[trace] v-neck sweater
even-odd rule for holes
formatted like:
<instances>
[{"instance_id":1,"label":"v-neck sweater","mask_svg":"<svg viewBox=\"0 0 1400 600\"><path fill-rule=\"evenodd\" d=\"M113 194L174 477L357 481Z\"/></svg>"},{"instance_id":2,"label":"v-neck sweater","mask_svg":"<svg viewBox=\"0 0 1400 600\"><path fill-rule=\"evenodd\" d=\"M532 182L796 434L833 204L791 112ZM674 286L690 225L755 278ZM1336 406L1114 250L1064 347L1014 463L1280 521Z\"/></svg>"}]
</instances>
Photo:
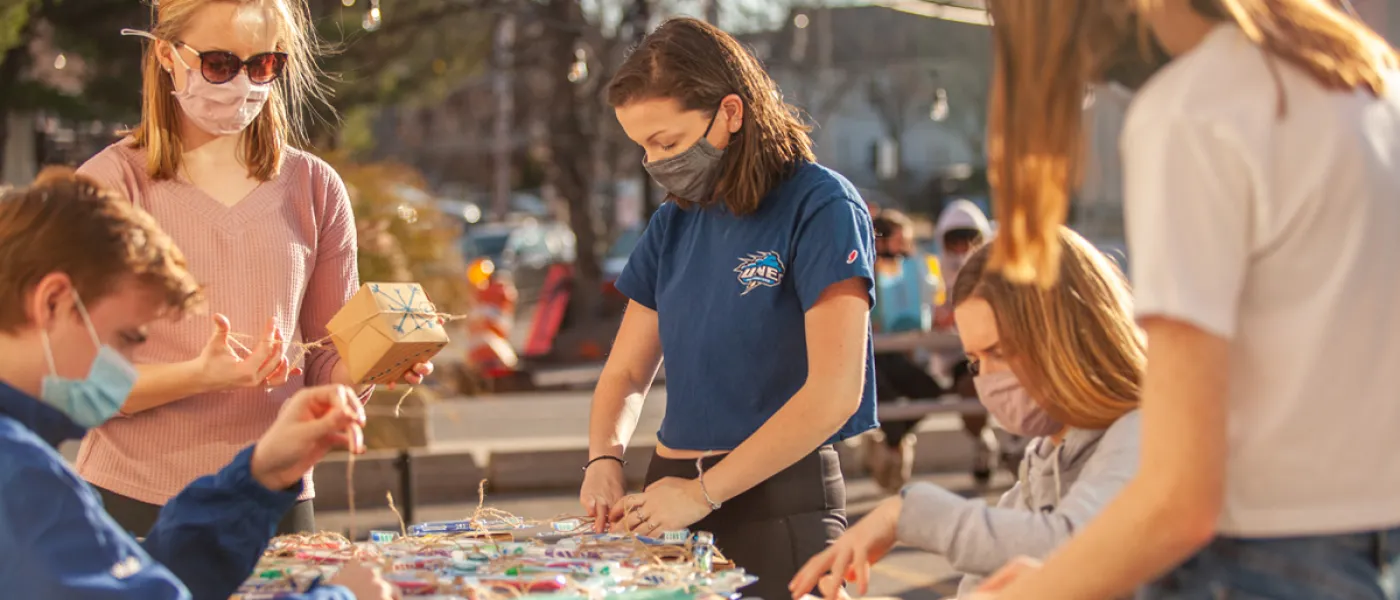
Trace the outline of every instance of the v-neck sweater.
<instances>
[{"instance_id":1,"label":"v-neck sweater","mask_svg":"<svg viewBox=\"0 0 1400 600\"><path fill-rule=\"evenodd\" d=\"M288 148L279 174L230 207L182 179L154 181L147 173L145 149L134 148L128 140L110 146L78 169L123 193L136 205L151 214L182 251L194 276L203 284L208 311L228 316L233 332L250 337L241 341L251 348L271 317L285 339L308 342L327 336L326 324L358 288L356 229L345 184L330 166L311 154ZM331 345L311 351L304 360L305 376L267 392L262 386L195 395L129 416L120 416L88 433L75 462L79 473L94 485L143 502L162 505L198 477L218 472L242 449L259 438L274 421L285 400L304 387L329 383L339 359ZM207 313L152 323L148 341L135 352L137 364L173 363L195 359L210 340L214 326ZM311 473L307 472L302 500L314 497Z\"/></svg>"}]
</instances>

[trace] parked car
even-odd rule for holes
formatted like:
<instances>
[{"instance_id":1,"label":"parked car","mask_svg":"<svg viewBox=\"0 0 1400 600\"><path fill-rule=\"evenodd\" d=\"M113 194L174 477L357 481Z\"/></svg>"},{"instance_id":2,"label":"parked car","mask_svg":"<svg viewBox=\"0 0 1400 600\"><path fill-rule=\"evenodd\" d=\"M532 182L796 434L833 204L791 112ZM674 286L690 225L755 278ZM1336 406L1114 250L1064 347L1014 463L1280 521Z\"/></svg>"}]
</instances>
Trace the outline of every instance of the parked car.
<instances>
[{"instance_id":1,"label":"parked car","mask_svg":"<svg viewBox=\"0 0 1400 600\"><path fill-rule=\"evenodd\" d=\"M533 219L526 219L518 222L471 226L461 240L461 249L464 259L470 263L480 259L490 260L497 275L511 278L519 292L521 305L533 304L538 297L548 268L553 264L574 262L576 254L575 236L567 226L553 222L541 223Z\"/></svg>"},{"instance_id":2,"label":"parked car","mask_svg":"<svg viewBox=\"0 0 1400 600\"><path fill-rule=\"evenodd\" d=\"M623 230L614 241L603 260L602 268L604 283L610 283L616 280L625 267L631 254L641 237L644 228L640 226L635 226Z\"/></svg>"}]
</instances>

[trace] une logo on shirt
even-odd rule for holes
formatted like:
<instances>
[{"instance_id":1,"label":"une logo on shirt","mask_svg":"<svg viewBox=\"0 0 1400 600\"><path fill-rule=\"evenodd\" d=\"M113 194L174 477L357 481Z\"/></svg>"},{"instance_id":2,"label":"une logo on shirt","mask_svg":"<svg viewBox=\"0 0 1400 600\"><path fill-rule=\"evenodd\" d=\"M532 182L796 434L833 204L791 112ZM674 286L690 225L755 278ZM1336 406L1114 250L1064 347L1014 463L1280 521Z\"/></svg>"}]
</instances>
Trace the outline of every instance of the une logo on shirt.
<instances>
[{"instance_id":1,"label":"une logo on shirt","mask_svg":"<svg viewBox=\"0 0 1400 600\"><path fill-rule=\"evenodd\" d=\"M135 556L129 556L112 566L110 573L115 579L122 580L126 579L140 572L142 568L140 559Z\"/></svg>"},{"instance_id":2,"label":"une logo on shirt","mask_svg":"<svg viewBox=\"0 0 1400 600\"><path fill-rule=\"evenodd\" d=\"M740 258L740 265L733 270L738 274L738 281L745 287L741 295L745 295L759 287L777 287L781 282L785 272L785 268L778 253L771 251L762 251Z\"/></svg>"}]
</instances>

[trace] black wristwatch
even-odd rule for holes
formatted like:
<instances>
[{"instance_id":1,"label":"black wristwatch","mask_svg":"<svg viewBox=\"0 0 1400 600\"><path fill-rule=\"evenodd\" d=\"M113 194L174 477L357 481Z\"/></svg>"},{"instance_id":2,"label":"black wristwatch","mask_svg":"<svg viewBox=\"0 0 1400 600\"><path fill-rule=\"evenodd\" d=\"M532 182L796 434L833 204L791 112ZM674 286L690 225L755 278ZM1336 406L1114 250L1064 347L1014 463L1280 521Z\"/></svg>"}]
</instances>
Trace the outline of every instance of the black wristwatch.
<instances>
[{"instance_id":1,"label":"black wristwatch","mask_svg":"<svg viewBox=\"0 0 1400 600\"><path fill-rule=\"evenodd\" d=\"M619 457L611 455L602 455L589 460L582 469L582 470L586 472L588 468L599 461L610 460L615 461L624 466L627 464L627 461Z\"/></svg>"}]
</instances>

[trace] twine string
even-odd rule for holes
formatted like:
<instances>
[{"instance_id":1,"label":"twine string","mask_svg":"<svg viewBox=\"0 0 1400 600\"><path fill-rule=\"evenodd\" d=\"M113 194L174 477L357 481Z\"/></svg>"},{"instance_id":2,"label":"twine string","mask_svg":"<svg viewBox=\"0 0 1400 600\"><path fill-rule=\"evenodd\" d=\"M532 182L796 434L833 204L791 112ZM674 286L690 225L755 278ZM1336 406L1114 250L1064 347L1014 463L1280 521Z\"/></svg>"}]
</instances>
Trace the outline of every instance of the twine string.
<instances>
[{"instance_id":1,"label":"twine string","mask_svg":"<svg viewBox=\"0 0 1400 600\"><path fill-rule=\"evenodd\" d=\"M386 495L390 509L396 517L400 526L400 532L403 537L407 537L408 535L404 518L395 505L393 496L391 491L386 491Z\"/></svg>"},{"instance_id":2,"label":"twine string","mask_svg":"<svg viewBox=\"0 0 1400 600\"><path fill-rule=\"evenodd\" d=\"M349 453L346 471L346 481L349 529L349 539L353 542L356 538L356 520L355 497L354 472L356 457L353 447Z\"/></svg>"},{"instance_id":3,"label":"twine string","mask_svg":"<svg viewBox=\"0 0 1400 600\"><path fill-rule=\"evenodd\" d=\"M288 357L289 365L300 365L302 361L311 351L325 347L329 343L337 336L360 326L382 316L385 312L377 312L335 330L329 331L321 338L308 342L284 340L284 344L291 347L294 352L294 358ZM424 303L425 310L417 309L391 312L390 314L415 316L435 319L440 325L469 318L469 315L439 312L431 303ZM238 340L267 341L248 334L230 332L228 336L230 341L243 351L251 354L252 350Z\"/></svg>"}]
</instances>

